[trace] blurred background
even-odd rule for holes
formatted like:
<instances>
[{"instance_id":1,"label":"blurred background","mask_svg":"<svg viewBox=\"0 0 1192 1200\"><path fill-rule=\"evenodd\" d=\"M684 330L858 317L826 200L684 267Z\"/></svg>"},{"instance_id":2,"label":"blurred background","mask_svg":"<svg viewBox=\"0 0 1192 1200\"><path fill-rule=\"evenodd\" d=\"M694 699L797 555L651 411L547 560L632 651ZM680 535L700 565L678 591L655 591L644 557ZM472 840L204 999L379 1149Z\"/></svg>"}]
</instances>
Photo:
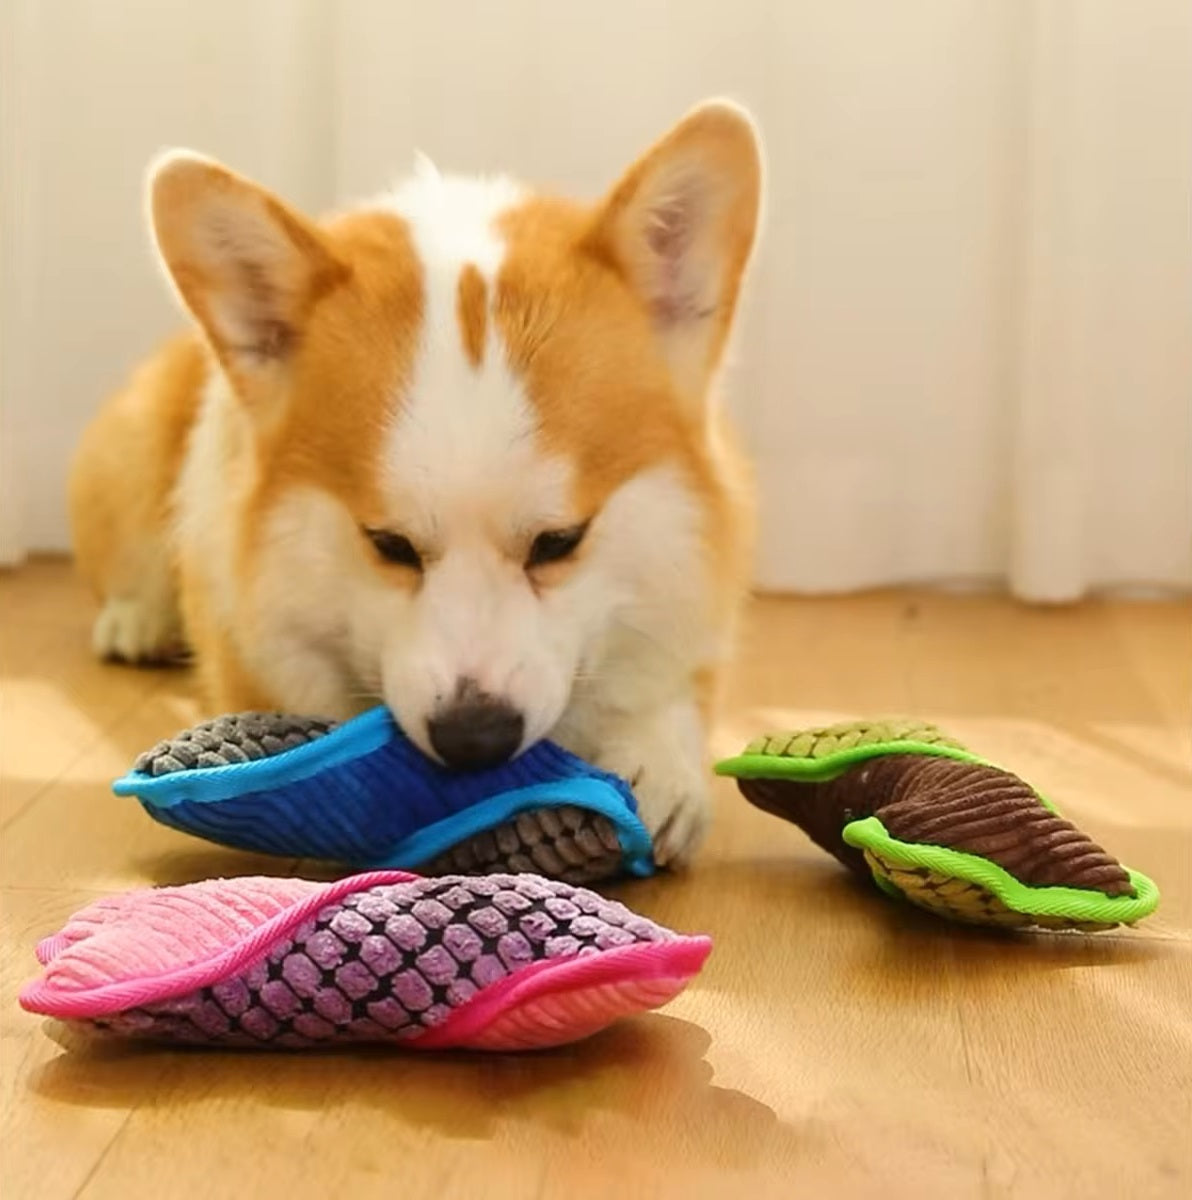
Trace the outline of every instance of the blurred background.
<instances>
[{"instance_id":1,"label":"blurred background","mask_svg":"<svg viewBox=\"0 0 1192 1200\"><path fill-rule=\"evenodd\" d=\"M160 148L182 144L218 157L313 213L383 189L423 150L445 170L507 172L593 198L692 102L727 93L753 108L768 142L768 214L726 391L758 461L762 500L759 588L820 593L907 582L999 586L1029 600L1064 601L1103 589L1148 594L1192 586L1192 7L1184 0L601 0L409 0L2 0L0 17L0 563L68 546L63 479L79 429L139 357L181 320L152 260L142 212L143 168Z\"/></svg>"}]
</instances>

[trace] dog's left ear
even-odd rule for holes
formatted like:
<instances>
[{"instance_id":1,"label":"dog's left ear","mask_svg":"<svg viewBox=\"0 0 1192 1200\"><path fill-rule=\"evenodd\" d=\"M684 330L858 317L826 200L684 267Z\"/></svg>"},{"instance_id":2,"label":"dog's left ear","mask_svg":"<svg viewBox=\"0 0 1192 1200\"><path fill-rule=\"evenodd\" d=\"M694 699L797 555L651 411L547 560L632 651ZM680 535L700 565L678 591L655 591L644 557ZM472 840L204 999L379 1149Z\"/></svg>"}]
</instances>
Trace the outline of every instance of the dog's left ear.
<instances>
[{"instance_id":1,"label":"dog's left ear","mask_svg":"<svg viewBox=\"0 0 1192 1200\"><path fill-rule=\"evenodd\" d=\"M759 217L762 167L759 138L751 117L735 103L717 100L699 105L633 165L605 200L598 213L590 245L620 270L645 304L662 342L676 383L686 394L701 400L719 361L732 323L741 281L756 235Z\"/></svg>"}]
</instances>

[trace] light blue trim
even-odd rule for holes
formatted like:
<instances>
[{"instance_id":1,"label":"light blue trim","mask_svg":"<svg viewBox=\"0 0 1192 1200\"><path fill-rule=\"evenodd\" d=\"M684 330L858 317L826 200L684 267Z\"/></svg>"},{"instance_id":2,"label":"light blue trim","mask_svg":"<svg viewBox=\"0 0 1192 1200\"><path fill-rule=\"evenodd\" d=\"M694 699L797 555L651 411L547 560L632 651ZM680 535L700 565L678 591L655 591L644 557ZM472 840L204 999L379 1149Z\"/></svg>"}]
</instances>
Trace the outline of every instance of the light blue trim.
<instances>
[{"instance_id":1,"label":"light blue trim","mask_svg":"<svg viewBox=\"0 0 1192 1200\"><path fill-rule=\"evenodd\" d=\"M388 708L378 707L369 710L314 740L272 756L243 763L173 772L157 777L134 771L115 781L111 787L116 795L133 795L159 808L169 808L183 802L212 803L240 796L246 791L241 774L251 770L252 792L279 789L372 753L399 735Z\"/></svg>"},{"instance_id":2,"label":"light blue trim","mask_svg":"<svg viewBox=\"0 0 1192 1200\"><path fill-rule=\"evenodd\" d=\"M411 834L400 842L383 858L367 865L370 869L409 868L425 862L472 836L491 830L528 810L569 806L579 807L605 816L616 828L622 849L624 870L641 877L654 874L652 841L645 827L613 786L599 779L572 778L503 792Z\"/></svg>"}]
</instances>

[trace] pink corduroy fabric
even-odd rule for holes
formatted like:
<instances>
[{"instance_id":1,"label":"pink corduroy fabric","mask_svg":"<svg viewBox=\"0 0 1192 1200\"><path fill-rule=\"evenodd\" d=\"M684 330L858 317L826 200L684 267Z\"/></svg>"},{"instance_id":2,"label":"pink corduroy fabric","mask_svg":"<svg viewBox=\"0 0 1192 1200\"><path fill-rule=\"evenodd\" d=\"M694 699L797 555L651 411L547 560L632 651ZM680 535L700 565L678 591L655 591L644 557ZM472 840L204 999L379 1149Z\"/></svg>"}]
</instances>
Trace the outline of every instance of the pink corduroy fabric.
<instances>
[{"instance_id":1,"label":"pink corduroy fabric","mask_svg":"<svg viewBox=\"0 0 1192 1200\"><path fill-rule=\"evenodd\" d=\"M164 887L121 894L99 900L73 915L59 933L40 942L35 953L44 965L62 957L63 950L86 940L87 947L50 967L44 978L56 989L79 991L104 984L152 976L204 961L251 933L254 929L302 900L321 891L324 885L308 880L284 878L246 877L234 880L217 879L176 887Z\"/></svg>"}]
</instances>

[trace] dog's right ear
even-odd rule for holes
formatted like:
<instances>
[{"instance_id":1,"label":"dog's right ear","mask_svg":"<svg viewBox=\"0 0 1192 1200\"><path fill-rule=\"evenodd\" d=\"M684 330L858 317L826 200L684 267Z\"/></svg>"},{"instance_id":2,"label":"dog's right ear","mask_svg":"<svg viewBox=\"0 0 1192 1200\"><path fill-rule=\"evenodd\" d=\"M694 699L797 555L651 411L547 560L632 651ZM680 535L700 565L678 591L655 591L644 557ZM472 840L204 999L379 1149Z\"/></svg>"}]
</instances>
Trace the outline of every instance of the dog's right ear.
<instances>
[{"instance_id":1,"label":"dog's right ear","mask_svg":"<svg viewBox=\"0 0 1192 1200\"><path fill-rule=\"evenodd\" d=\"M171 151L155 161L149 172L149 211L158 251L185 305L202 326L225 368L238 372L285 361L297 348L309 313L320 297L347 277L349 270L334 257L317 228L263 189L210 159L185 151Z\"/></svg>"}]
</instances>

